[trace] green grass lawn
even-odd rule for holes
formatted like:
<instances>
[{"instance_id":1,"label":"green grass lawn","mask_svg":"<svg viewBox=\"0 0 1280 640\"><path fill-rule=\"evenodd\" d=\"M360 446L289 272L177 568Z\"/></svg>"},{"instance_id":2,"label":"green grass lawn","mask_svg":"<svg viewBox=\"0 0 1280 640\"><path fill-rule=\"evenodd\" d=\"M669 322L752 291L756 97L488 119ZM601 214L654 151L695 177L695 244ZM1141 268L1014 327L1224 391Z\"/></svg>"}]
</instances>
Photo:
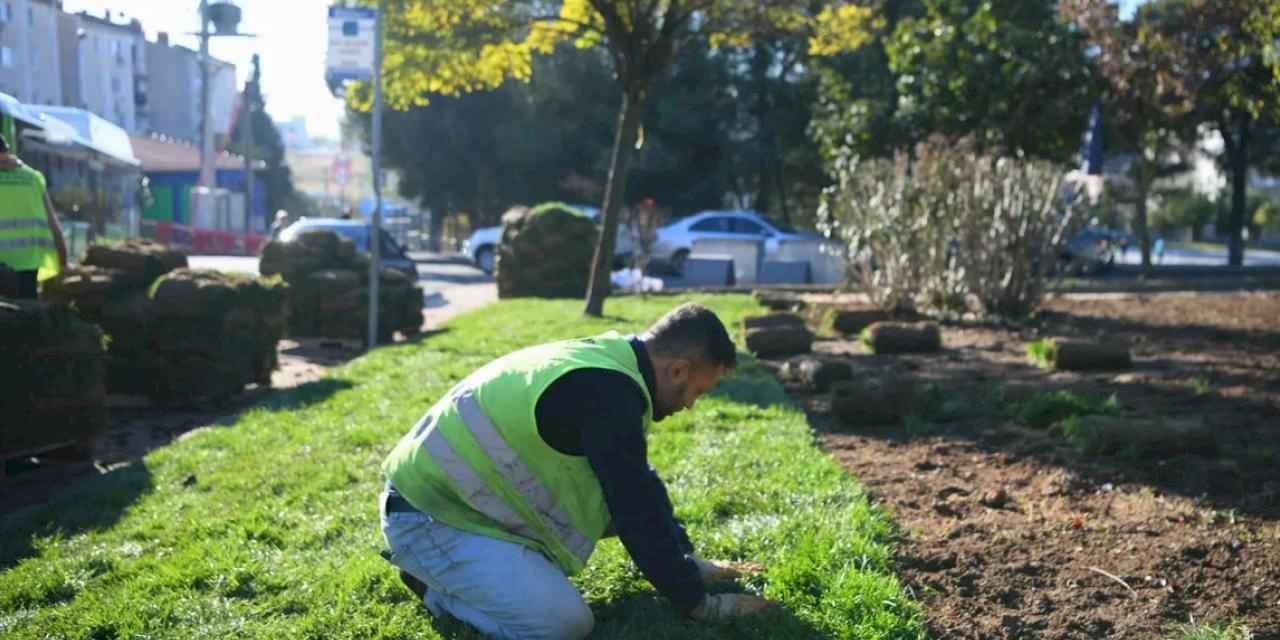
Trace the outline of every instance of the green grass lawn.
<instances>
[{"instance_id":1,"label":"green grass lawn","mask_svg":"<svg viewBox=\"0 0 1280 640\"><path fill-rule=\"evenodd\" d=\"M225 426L214 426L152 453L141 463L77 485L51 503L0 521L0 636L10 640L50 638L475 638L460 623L433 623L377 552L385 545L378 528L379 463L395 443L446 388L486 361L523 345L609 330L638 331L684 298L611 299L606 320L584 321L580 301L509 301L456 318L445 331L413 344L383 348L338 370L325 380L279 394ZM596 638L924 638L920 612L891 572L893 526L836 463L816 447L803 415L764 369L745 362L738 373L692 410L656 425L650 437L652 463L668 482L676 508L704 557L766 561L770 571L741 588L784 602L787 608L752 620L712 624L683 620L643 579L616 540L602 542L586 571L575 579L597 614ZM747 296L691 297L715 308L730 327L759 309Z\"/></svg>"}]
</instances>

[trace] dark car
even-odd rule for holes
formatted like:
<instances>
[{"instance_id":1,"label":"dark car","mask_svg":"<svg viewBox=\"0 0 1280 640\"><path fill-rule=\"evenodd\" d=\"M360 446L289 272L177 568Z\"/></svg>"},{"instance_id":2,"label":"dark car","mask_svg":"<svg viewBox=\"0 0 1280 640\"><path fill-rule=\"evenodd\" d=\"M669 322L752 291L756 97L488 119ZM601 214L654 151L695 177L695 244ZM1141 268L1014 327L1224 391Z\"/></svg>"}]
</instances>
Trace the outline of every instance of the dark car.
<instances>
[{"instance_id":1,"label":"dark car","mask_svg":"<svg viewBox=\"0 0 1280 640\"><path fill-rule=\"evenodd\" d=\"M303 231L320 229L333 231L353 242L357 251L365 254L369 254L369 226L362 221L326 218L304 218L300 219L281 231L279 238L281 242L290 242ZM384 267L395 269L404 273L413 281L418 281L418 274L415 262L407 256L405 249L397 243L386 230L380 228L380 259Z\"/></svg>"},{"instance_id":2,"label":"dark car","mask_svg":"<svg viewBox=\"0 0 1280 640\"><path fill-rule=\"evenodd\" d=\"M1094 275L1102 273L1114 266L1117 254L1117 244L1112 231L1096 228L1088 228L1076 235L1063 250L1059 257L1059 264L1062 271L1071 275Z\"/></svg>"}]
</instances>

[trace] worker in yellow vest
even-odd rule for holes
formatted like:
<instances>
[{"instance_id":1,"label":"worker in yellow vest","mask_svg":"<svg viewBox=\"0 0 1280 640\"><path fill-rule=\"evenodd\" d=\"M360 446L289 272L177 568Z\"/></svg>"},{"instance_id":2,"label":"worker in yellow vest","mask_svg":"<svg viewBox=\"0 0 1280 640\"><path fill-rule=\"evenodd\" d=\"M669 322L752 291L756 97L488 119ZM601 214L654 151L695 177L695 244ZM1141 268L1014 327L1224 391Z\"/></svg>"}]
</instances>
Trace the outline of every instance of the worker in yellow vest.
<instances>
[{"instance_id":1,"label":"worker in yellow vest","mask_svg":"<svg viewBox=\"0 0 1280 640\"><path fill-rule=\"evenodd\" d=\"M36 299L38 282L57 275L67 265L67 249L47 192L44 177L12 154L6 140L0 135L0 266L12 272L7 278L0 278L0 296L13 298Z\"/></svg>"},{"instance_id":2,"label":"worker in yellow vest","mask_svg":"<svg viewBox=\"0 0 1280 640\"><path fill-rule=\"evenodd\" d=\"M643 575L683 614L697 620L713 620L753 613L775 605L749 594L707 592L705 583L761 570L757 564L721 565L697 556L683 526L675 519L666 487L648 463L645 434L651 423L690 407L736 366L736 348L715 313L692 302L674 309L638 337L614 333L529 347L498 359L466 377L425 413L382 464L387 486L381 501L382 530L391 550L387 556L433 616L452 615L491 637L514 639L581 639L593 629L594 615L567 577L584 568L598 540L616 534Z\"/></svg>"}]
</instances>

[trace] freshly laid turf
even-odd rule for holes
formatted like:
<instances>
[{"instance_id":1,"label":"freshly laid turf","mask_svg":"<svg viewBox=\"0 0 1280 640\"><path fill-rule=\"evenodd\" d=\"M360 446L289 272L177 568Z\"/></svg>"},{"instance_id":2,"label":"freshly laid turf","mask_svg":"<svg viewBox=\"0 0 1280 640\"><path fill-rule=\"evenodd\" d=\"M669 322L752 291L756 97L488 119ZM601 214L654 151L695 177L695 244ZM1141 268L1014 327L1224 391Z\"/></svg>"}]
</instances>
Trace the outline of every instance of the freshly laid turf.
<instances>
[{"instance_id":1,"label":"freshly laid turf","mask_svg":"<svg viewBox=\"0 0 1280 640\"><path fill-rule=\"evenodd\" d=\"M512 300L465 315L420 343L384 348L335 372L331 378L280 394L225 426L215 426L148 455L144 462L76 487L45 506L0 520L0 638L476 638L457 622L433 623L381 558L376 500L382 484L378 465L398 439L449 385L487 361L519 346L607 330L638 331L682 299L611 299L605 321L582 320L579 301ZM920 614L890 571L892 525L836 463L815 446L803 414L764 369L745 361L739 372L693 409L656 425L650 437L651 461L668 482L676 508L704 557L762 561L770 570L743 588L786 603L785 610L741 621L712 624L682 619L643 579L616 540L604 541L577 583L597 614L596 638L924 638ZM692 297L716 309L730 328L759 308L746 296Z\"/></svg>"}]
</instances>

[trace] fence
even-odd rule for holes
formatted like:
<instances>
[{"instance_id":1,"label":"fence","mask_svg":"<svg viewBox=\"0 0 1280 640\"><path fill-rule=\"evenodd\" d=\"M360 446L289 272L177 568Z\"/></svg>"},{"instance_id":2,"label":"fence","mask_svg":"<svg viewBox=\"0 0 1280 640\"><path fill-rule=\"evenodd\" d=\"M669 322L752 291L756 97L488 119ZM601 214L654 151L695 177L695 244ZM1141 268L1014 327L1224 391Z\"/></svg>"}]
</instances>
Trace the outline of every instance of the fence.
<instances>
[{"instance_id":1,"label":"fence","mask_svg":"<svg viewBox=\"0 0 1280 640\"><path fill-rule=\"evenodd\" d=\"M734 279L737 285L756 285L759 267L763 253L762 242L757 240L744 240L721 238L694 239L690 258L724 258L732 260L734 271Z\"/></svg>"},{"instance_id":2,"label":"fence","mask_svg":"<svg viewBox=\"0 0 1280 640\"><path fill-rule=\"evenodd\" d=\"M821 239L805 240L779 240L777 249L768 259L783 262L807 262L810 266L810 274L813 284L840 284L845 281L847 264L843 249L840 245Z\"/></svg>"},{"instance_id":3,"label":"fence","mask_svg":"<svg viewBox=\"0 0 1280 640\"><path fill-rule=\"evenodd\" d=\"M191 255L257 255L269 237L261 234L248 234L222 230L195 228L185 225L159 221L142 221L142 236L155 241L181 250Z\"/></svg>"}]
</instances>

